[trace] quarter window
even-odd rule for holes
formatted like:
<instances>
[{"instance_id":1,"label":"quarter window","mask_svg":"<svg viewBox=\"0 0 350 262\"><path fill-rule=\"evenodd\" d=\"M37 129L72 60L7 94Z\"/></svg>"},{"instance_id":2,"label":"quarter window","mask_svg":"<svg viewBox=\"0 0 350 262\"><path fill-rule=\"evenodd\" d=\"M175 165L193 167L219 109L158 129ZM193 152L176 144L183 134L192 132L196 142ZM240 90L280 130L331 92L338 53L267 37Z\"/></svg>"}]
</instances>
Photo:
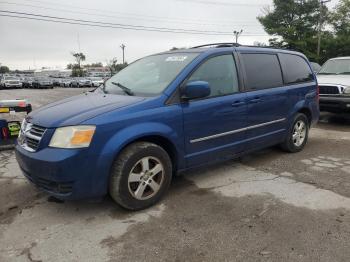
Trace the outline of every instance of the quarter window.
<instances>
[{"instance_id":1,"label":"quarter window","mask_svg":"<svg viewBox=\"0 0 350 262\"><path fill-rule=\"evenodd\" d=\"M224 55L211 58L202 64L192 75L187 82L198 81L205 81L209 83L211 91L210 97L222 96L239 92L239 85L236 66L232 55Z\"/></svg>"},{"instance_id":2,"label":"quarter window","mask_svg":"<svg viewBox=\"0 0 350 262\"><path fill-rule=\"evenodd\" d=\"M282 74L279 62L277 55L271 54L243 54L241 55L246 74L246 85L247 89L252 90L256 90L283 86L283 81Z\"/></svg>"},{"instance_id":3,"label":"quarter window","mask_svg":"<svg viewBox=\"0 0 350 262\"><path fill-rule=\"evenodd\" d=\"M296 55L284 54L280 54L280 58L284 73L284 77L286 84L290 84L306 82L314 80L313 74L311 70L309 65L307 64L306 60L301 57Z\"/></svg>"}]
</instances>

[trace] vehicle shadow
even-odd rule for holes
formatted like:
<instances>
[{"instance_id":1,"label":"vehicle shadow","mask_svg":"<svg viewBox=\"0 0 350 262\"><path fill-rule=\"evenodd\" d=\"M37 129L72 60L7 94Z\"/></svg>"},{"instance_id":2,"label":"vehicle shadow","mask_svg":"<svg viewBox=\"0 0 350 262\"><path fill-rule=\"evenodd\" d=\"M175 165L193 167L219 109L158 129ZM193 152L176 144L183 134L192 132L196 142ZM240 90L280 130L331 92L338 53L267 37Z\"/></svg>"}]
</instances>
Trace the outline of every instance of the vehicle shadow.
<instances>
[{"instance_id":1,"label":"vehicle shadow","mask_svg":"<svg viewBox=\"0 0 350 262\"><path fill-rule=\"evenodd\" d=\"M330 129L338 131L346 131L344 132L350 131L350 114L339 114L325 113L321 113L319 122L317 125L318 128L325 129Z\"/></svg>"}]
</instances>

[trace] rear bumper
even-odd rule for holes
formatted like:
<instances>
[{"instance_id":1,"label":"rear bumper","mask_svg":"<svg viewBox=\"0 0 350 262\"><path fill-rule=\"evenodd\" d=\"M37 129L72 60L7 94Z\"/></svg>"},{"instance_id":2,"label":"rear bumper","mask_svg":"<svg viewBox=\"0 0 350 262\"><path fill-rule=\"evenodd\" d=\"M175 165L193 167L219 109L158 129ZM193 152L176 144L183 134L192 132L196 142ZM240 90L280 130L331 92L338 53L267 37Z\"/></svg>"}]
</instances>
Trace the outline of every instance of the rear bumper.
<instances>
[{"instance_id":1,"label":"rear bumper","mask_svg":"<svg viewBox=\"0 0 350 262\"><path fill-rule=\"evenodd\" d=\"M25 177L36 186L40 189L57 198L67 200L73 200L94 198L98 198L107 194L107 189L108 177L103 175L104 172L99 172L96 160L93 156L80 150L66 150L47 148L34 153L29 152L25 150L20 146L16 144L16 155L17 161Z\"/></svg>"},{"instance_id":2,"label":"rear bumper","mask_svg":"<svg viewBox=\"0 0 350 262\"><path fill-rule=\"evenodd\" d=\"M350 97L344 96L321 96L320 99L320 111L323 111L335 113L346 113L350 112Z\"/></svg>"}]
</instances>

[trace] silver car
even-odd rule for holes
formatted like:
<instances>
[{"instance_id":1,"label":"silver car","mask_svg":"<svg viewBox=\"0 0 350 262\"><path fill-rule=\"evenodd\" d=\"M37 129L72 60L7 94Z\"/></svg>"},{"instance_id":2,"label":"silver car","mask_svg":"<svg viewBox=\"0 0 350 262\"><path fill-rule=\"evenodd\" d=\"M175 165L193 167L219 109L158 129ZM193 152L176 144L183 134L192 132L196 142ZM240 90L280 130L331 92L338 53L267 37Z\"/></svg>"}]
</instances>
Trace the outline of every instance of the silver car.
<instances>
[{"instance_id":1,"label":"silver car","mask_svg":"<svg viewBox=\"0 0 350 262\"><path fill-rule=\"evenodd\" d=\"M328 60L322 67L317 75L320 91L320 110L329 112L338 113L350 113L350 57L341 57Z\"/></svg>"}]
</instances>

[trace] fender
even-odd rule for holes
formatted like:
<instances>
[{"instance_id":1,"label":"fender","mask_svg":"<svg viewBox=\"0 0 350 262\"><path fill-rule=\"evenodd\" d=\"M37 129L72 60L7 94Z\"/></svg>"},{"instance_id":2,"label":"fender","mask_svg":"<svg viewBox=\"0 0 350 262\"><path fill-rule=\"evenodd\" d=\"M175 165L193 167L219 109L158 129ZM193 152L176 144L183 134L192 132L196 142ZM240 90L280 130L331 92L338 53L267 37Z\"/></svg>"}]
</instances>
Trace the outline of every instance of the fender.
<instances>
[{"instance_id":1,"label":"fender","mask_svg":"<svg viewBox=\"0 0 350 262\"><path fill-rule=\"evenodd\" d=\"M123 148L134 141L141 139L142 137L153 136L159 136L168 140L172 144L176 151L178 158L178 164L180 168L183 164L184 160L180 158L184 155L184 145L183 138L175 130L168 126L164 124L157 122L142 122L144 123L135 124L127 127L118 131L115 135L110 138L103 148L98 161L106 163L113 163L113 159L118 155ZM106 155L108 159L106 161Z\"/></svg>"}]
</instances>

